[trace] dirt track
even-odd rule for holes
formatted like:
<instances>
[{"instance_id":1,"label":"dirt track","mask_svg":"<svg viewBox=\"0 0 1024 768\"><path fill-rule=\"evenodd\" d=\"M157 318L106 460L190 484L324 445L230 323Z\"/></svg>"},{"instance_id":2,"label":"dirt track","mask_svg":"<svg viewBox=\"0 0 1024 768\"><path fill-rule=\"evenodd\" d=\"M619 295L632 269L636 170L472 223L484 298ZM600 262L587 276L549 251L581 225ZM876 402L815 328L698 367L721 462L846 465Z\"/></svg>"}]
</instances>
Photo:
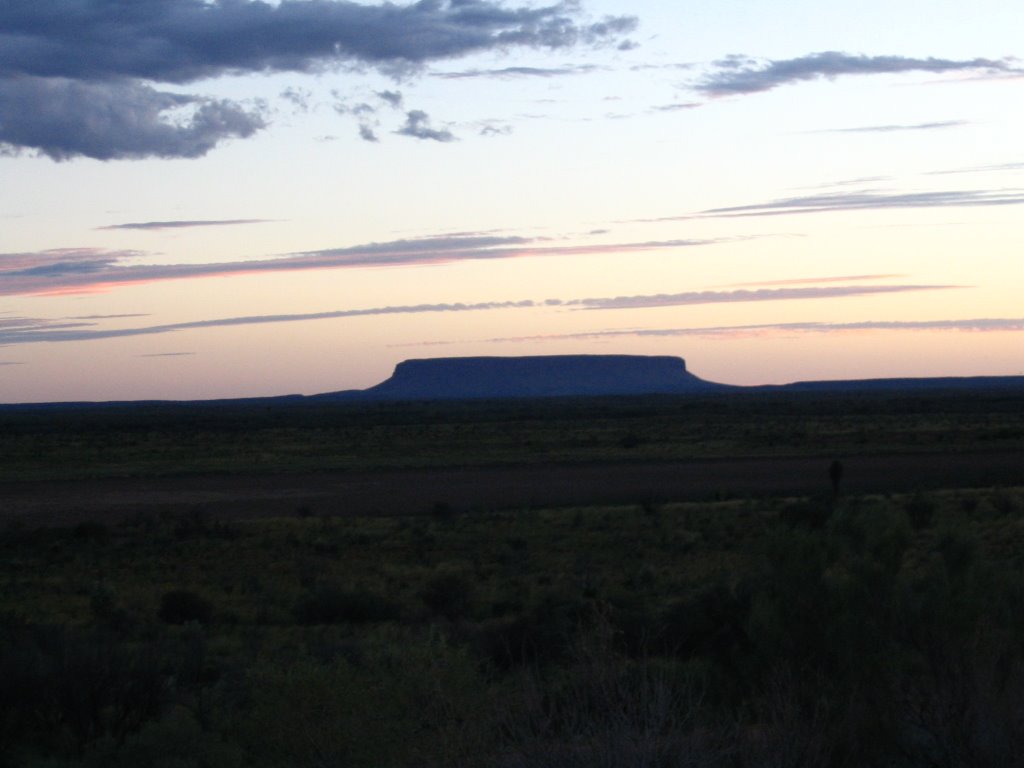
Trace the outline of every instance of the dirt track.
<instances>
[{"instance_id":1,"label":"dirt track","mask_svg":"<svg viewBox=\"0 0 1024 768\"><path fill-rule=\"evenodd\" d=\"M675 463L564 465L270 475L224 475L171 478L132 478L50 483L17 483L0 485L0 523L17 519L29 524L64 525L88 519L114 521L139 513L179 513L200 509L217 517L292 516L298 514L428 514L439 502L457 510L512 508L528 506L687 500L754 494L829 494L828 459L800 457L710 460ZM852 493L995 485L1024 485L1024 457L1016 453L974 454L927 454L891 456L861 456L844 459L843 490Z\"/></svg>"}]
</instances>

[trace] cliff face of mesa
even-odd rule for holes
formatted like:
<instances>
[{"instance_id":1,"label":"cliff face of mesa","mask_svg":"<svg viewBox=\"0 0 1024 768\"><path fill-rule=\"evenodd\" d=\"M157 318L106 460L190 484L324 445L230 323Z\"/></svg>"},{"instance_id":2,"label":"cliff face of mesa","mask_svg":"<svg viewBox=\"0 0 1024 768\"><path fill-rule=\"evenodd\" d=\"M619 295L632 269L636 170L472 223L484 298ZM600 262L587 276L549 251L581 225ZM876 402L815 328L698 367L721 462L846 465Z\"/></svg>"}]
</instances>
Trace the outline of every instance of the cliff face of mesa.
<instances>
[{"instance_id":1,"label":"cliff face of mesa","mask_svg":"<svg viewBox=\"0 0 1024 768\"><path fill-rule=\"evenodd\" d=\"M376 399L437 399L672 394L704 392L722 387L689 374L682 358L666 356L600 355L559 355L555 356L438 358L408 360L398 364L392 376L382 383L364 391L364 396Z\"/></svg>"}]
</instances>

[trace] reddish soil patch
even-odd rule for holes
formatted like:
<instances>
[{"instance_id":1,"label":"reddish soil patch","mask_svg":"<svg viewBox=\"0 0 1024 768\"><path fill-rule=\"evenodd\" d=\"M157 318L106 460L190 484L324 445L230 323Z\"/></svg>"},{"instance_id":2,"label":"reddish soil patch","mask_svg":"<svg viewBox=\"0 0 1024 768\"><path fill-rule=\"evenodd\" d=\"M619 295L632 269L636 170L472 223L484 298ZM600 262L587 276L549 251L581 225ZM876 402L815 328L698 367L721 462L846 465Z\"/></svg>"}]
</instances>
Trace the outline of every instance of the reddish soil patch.
<instances>
[{"instance_id":1,"label":"reddish soil patch","mask_svg":"<svg viewBox=\"0 0 1024 768\"><path fill-rule=\"evenodd\" d=\"M441 504L455 511L550 506L678 501L766 494L830 494L829 459L797 457L712 460L668 463L556 465L268 475L227 475L89 480L53 483L11 483L0 485L0 524L17 519L31 525L68 525L84 520L117 521L138 514L180 514L199 509L216 517L237 519L263 516L397 514L426 514ZM1018 453L969 454L931 453L893 456L860 456L844 459L843 490L850 493L887 492L997 485L1024 485L1024 456Z\"/></svg>"}]
</instances>

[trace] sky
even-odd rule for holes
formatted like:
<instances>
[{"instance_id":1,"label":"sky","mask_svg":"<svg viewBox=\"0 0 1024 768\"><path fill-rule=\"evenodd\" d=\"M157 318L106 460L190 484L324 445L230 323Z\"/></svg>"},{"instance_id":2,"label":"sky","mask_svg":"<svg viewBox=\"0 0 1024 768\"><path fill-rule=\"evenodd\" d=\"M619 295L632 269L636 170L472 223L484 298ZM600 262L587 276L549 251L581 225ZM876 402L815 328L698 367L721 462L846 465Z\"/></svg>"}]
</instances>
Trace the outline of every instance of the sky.
<instances>
[{"instance_id":1,"label":"sky","mask_svg":"<svg viewBox=\"0 0 1024 768\"><path fill-rule=\"evenodd\" d=\"M681 356L702 379L748 385L824 379L1024 374L1024 5L1016 0L657 1L426 0L388 3L327 0L6 0L0 4L0 402L221 398L326 392L372 386L404 359L476 355L632 354Z\"/></svg>"}]
</instances>

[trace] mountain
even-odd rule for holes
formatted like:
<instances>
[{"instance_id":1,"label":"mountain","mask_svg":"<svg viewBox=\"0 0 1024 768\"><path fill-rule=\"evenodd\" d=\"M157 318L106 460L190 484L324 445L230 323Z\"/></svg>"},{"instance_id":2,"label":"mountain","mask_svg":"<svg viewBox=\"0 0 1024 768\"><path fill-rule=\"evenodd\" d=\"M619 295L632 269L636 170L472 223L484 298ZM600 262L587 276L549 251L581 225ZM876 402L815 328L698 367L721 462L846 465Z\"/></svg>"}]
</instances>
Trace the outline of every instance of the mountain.
<instances>
[{"instance_id":1,"label":"mountain","mask_svg":"<svg viewBox=\"0 0 1024 768\"><path fill-rule=\"evenodd\" d=\"M325 395L319 397L367 400L413 400L618 395L674 394L699 393L730 389L726 386L702 380L688 372L683 358L667 356L608 355L557 355L551 356L434 358L409 360L399 363L389 379L366 390Z\"/></svg>"},{"instance_id":2,"label":"mountain","mask_svg":"<svg viewBox=\"0 0 1024 768\"><path fill-rule=\"evenodd\" d=\"M550 356L433 358L407 360L398 364L390 378L365 390L346 390L313 395L293 395L200 401L131 401L0 404L0 410L103 408L150 406L156 407L181 402L208 407L223 405L261 405L312 402L365 402L599 396L624 395L734 393L768 393L772 392L816 394L837 393L906 393L910 392L1024 394L1024 376L943 377L808 381L785 384L750 386L729 385L706 381L688 372L683 358L671 356L612 355L554 355Z\"/></svg>"}]
</instances>

